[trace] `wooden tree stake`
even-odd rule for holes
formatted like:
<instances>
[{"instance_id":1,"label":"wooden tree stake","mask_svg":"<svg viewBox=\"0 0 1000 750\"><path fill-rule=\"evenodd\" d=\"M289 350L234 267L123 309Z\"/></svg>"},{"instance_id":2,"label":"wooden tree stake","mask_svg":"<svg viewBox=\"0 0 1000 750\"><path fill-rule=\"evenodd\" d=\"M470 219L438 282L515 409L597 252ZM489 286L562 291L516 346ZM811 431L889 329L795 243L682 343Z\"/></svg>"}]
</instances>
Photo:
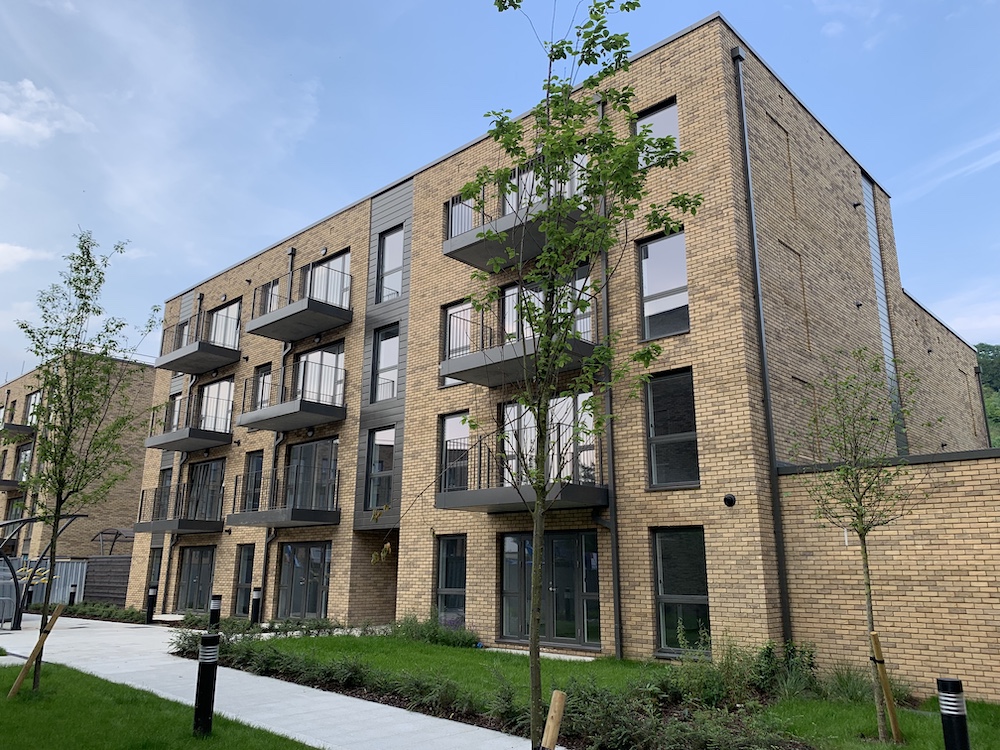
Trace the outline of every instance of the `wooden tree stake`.
<instances>
[{"instance_id":1,"label":"wooden tree stake","mask_svg":"<svg viewBox=\"0 0 1000 750\"><path fill-rule=\"evenodd\" d=\"M903 744L903 738L897 716L895 703L886 669L878 635L876 631L871 631L870 636L876 665L882 690L884 695L890 724L893 736L893 741L898 744Z\"/></svg>"},{"instance_id":2,"label":"wooden tree stake","mask_svg":"<svg viewBox=\"0 0 1000 750\"><path fill-rule=\"evenodd\" d=\"M554 750L556 746L558 735L565 706L566 694L562 691L558 690L554 690L552 696L550 706L541 744L542 750Z\"/></svg>"},{"instance_id":3,"label":"wooden tree stake","mask_svg":"<svg viewBox=\"0 0 1000 750\"><path fill-rule=\"evenodd\" d=\"M8 699L12 698L16 696L31 667L35 661L53 627L66 605L60 603L56 607L51 617L48 621L45 628L41 632L39 638L35 646L17 677L8 695Z\"/></svg>"}]
</instances>

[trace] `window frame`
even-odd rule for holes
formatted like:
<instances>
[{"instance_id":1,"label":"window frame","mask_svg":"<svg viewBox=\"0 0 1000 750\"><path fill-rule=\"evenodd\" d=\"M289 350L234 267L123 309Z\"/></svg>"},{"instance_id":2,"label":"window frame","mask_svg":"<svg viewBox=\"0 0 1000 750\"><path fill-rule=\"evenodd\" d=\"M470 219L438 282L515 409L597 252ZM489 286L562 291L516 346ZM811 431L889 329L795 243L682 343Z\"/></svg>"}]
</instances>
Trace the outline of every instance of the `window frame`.
<instances>
[{"instance_id":1,"label":"window frame","mask_svg":"<svg viewBox=\"0 0 1000 750\"><path fill-rule=\"evenodd\" d=\"M686 240L685 231L683 227L679 231L646 239L638 243L639 281L641 308L641 338L645 341L656 340L689 333L691 329L690 322L690 303ZM650 249L659 243L679 243L684 263L684 284L647 293L646 262L649 258ZM656 313L661 314L684 310L685 326L664 332L652 332L650 321L655 316L647 314L647 305L663 300L668 300L676 297L683 297L684 303ZM666 251L676 252L676 248L667 247Z\"/></svg>"},{"instance_id":2,"label":"window frame","mask_svg":"<svg viewBox=\"0 0 1000 750\"><path fill-rule=\"evenodd\" d=\"M376 273L376 293L375 304L397 300L403 296L403 274L405 266L405 225L401 224L379 234ZM388 240L399 234L400 249L400 265L389 268L385 267L386 257L386 245ZM399 290L388 289L397 293L393 296L386 296L386 282L388 278L397 274L399 275Z\"/></svg>"},{"instance_id":3,"label":"window frame","mask_svg":"<svg viewBox=\"0 0 1000 750\"><path fill-rule=\"evenodd\" d=\"M698 649L702 630L710 636L711 632L710 611L710 592L708 583L707 556L704 526L678 526L652 529L652 538L655 582L654 597L656 632L656 656L669 658L682 656ZM664 589L668 571L664 569L664 561L661 551L661 539L668 534L692 533L700 534L701 569L699 572L704 580L704 594L665 594ZM699 636L694 642L687 642L696 648L685 649L664 643L665 627L665 607L678 607L680 621L684 621L683 605L694 607L704 607L707 623L703 623L699 618L698 630Z\"/></svg>"},{"instance_id":4,"label":"window frame","mask_svg":"<svg viewBox=\"0 0 1000 750\"><path fill-rule=\"evenodd\" d=\"M469 490L469 427L467 422L461 422L469 416L468 410L441 415L439 419L440 425L439 455L440 463L439 478L439 491L444 492ZM452 451L456 452L462 451L461 447L449 450L448 443L465 439L465 455L464 482L454 482L450 479L455 472L460 474L461 470L457 468L454 472L449 468L456 462L448 456ZM464 436L460 436L449 439L449 424L454 424L453 420L458 420L457 424L464 429Z\"/></svg>"},{"instance_id":5,"label":"window frame","mask_svg":"<svg viewBox=\"0 0 1000 750\"><path fill-rule=\"evenodd\" d=\"M205 333L207 343L224 348L238 350L239 346L241 322L241 299L237 298L211 310L207 314ZM235 315L224 314L231 310L235 310ZM224 321L217 328L216 321Z\"/></svg>"},{"instance_id":6,"label":"window frame","mask_svg":"<svg viewBox=\"0 0 1000 750\"><path fill-rule=\"evenodd\" d=\"M398 322L375 330L372 339L372 373L370 403L389 401L396 398L399 392L400 348L400 326ZM384 343L393 339L396 339L395 352L395 360L391 366L385 366L384 358L388 350L383 348ZM380 382L384 373L393 373L393 377L384 379L392 384L392 393L388 395L381 395L380 390Z\"/></svg>"},{"instance_id":7,"label":"window frame","mask_svg":"<svg viewBox=\"0 0 1000 750\"><path fill-rule=\"evenodd\" d=\"M669 136L674 138L676 148L680 148L679 129L679 115L677 105L677 98L674 96L640 111L636 116L633 132L637 134L645 124L649 124L651 128L651 137L660 138ZM673 111L673 122L670 124L675 124L674 132L670 132L659 134L652 132L654 117L669 110Z\"/></svg>"},{"instance_id":8,"label":"window frame","mask_svg":"<svg viewBox=\"0 0 1000 750\"><path fill-rule=\"evenodd\" d=\"M249 618L252 600L255 548L256 544L252 543L238 544L236 549L234 571L233 610L233 617Z\"/></svg>"},{"instance_id":9,"label":"window frame","mask_svg":"<svg viewBox=\"0 0 1000 750\"><path fill-rule=\"evenodd\" d=\"M439 624L446 627L458 629L465 627L467 570L467 554L468 546L466 534L438 535L436 562L437 566L435 596ZM448 586L448 572L455 570L447 565L447 559L456 560L461 560L461 587ZM460 598L461 603L460 614L456 612L453 618L448 618L448 614L456 608L446 606L447 597L455 597L455 603ZM449 544L457 544L460 548L461 557L453 554L449 557L446 548Z\"/></svg>"},{"instance_id":10,"label":"window frame","mask_svg":"<svg viewBox=\"0 0 1000 750\"><path fill-rule=\"evenodd\" d=\"M205 430L222 433L232 433L232 419L234 388L234 377L218 379L199 387L198 394L197 424L192 426Z\"/></svg>"},{"instance_id":11,"label":"window frame","mask_svg":"<svg viewBox=\"0 0 1000 750\"><path fill-rule=\"evenodd\" d=\"M685 368L654 374L646 384L647 452L648 489L692 488L700 486L700 458L697 445L697 416L694 390L693 371L689 368ZM653 386L657 381L684 378L688 380L692 412L691 416L696 429L682 432L672 432L661 435L654 435L655 422ZM693 479L687 478L668 481L658 481L656 466L656 445L680 444L684 442L694 442L695 470L697 476Z\"/></svg>"},{"instance_id":12,"label":"window frame","mask_svg":"<svg viewBox=\"0 0 1000 750\"><path fill-rule=\"evenodd\" d=\"M38 417L38 408L41 404L42 394L40 390L36 390L26 395L24 401L24 424L31 426L37 425Z\"/></svg>"},{"instance_id":13,"label":"window frame","mask_svg":"<svg viewBox=\"0 0 1000 750\"><path fill-rule=\"evenodd\" d=\"M396 425L386 426L369 430L366 463L366 487L364 505L364 511L372 511L380 507L392 505L394 488L395 454L397 434ZM376 469L376 445L388 445L384 443L376 443L379 433L391 432L393 437L390 465L387 469L383 467ZM375 491L376 484L379 480L388 478L386 497Z\"/></svg>"}]
</instances>

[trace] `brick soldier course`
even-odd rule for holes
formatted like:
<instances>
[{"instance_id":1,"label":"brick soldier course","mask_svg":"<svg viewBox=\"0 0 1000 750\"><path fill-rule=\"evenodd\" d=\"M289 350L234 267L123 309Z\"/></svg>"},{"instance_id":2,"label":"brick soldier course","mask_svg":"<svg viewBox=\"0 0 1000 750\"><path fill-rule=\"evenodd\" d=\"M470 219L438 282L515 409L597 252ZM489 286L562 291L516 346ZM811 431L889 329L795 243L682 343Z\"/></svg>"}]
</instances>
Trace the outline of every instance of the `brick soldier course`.
<instances>
[{"instance_id":1,"label":"brick soldier course","mask_svg":"<svg viewBox=\"0 0 1000 750\"><path fill-rule=\"evenodd\" d=\"M922 379L902 450L912 456L988 449L974 351L902 290L887 195L718 14L635 56L615 85L632 84L640 117L655 113L695 156L677 169L651 173L646 207L677 192L702 192L705 204L668 245L646 235L641 221L621 227L622 245L607 295L596 301L592 325L620 331L620 357L640 347L663 311L690 321L653 335L664 351L652 368L653 384L635 399L623 388L611 394L612 427L573 468L577 507L548 514L546 647L575 653L670 657L678 652L678 628L696 639L699 628L747 646L793 637L857 660L867 655L847 634L812 627L812 601L830 596L821 567L797 568L814 530L806 509L771 492L774 467L812 463L799 445L825 361L858 347L891 352ZM475 288L470 276L477 220L452 200L481 164L498 164L499 149L484 137L167 300L154 402L182 399L187 420L224 417L209 446L161 418L147 454L128 601L141 607L149 581L158 583L158 610L203 609L211 592L222 594L224 614L245 614L248 586L263 587L263 616L324 616L355 624L432 613L474 629L486 644L525 647L524 575L528 567L530 518L495 479L499 468L479 461L499 448L495 435L510 388L477 384L500 371L473 371L476 356L503 368L503 320L449 317ZM271 367L272 386L284 369L284 390L263 406L258 398L262 365ZM834 606L862 617L861 590L834 588ZM462 433L456 414L468 414L483 427L446 445L445 426ZM320 276L339 279L334 312L314 286ZM755 270L759 265L767 369L762 361ZM212 393L233 394L218 414L205 406ZM311 378L316 372L315 392L292 403L292 393ZM770 392L774 454L768 450L765 392ZM669 262L675 289L654 288ZM281 420L260 421L280 400L287 413ZM668 425L685 420L693 402L693 424L678 432ZM320 414L333 398L343 410L326 419ZM392 551L382 563L370 562L387 541ZM746 151L754 190L748 202ZM177 334L201 330L203 342ZM329 263L351 276L329 276ZM306 497L315 516L299 512Z\"/></svg>"}]
</instances>

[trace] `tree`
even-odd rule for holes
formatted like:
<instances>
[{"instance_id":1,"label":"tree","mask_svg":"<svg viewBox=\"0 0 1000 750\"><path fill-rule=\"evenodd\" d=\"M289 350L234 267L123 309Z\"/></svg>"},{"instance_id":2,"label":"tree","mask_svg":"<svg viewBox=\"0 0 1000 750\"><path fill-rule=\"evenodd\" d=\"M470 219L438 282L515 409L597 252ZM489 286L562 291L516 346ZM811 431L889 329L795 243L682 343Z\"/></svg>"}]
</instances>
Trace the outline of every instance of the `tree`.
<instances>
[{"instance_id":1,"label":"tree","mask_svg":"<svg viewBox=\"0 0 1000 750\"><path fill-rule=\"evenodd\" d=\"M919 499L906 466L897 456L897 432L909 414L908 405L918 381L913 373L896 367L895 381L888 381L882 356L859 348L844 356L844 370L829 372L821 382L809 427L809 438L820 460L831 465L806 476L806 487L820 518L840 528L854 532L858 539L864 585L867 630L875 631L874 602L868 540L872 530L890 525L911 512L914 502ZM886 707L879 683L874 653L869 644L874 695L880 741L887 740Z\"/></svg>"},{"instance_id":2,"label":"tree","mask_svg":"<svg viewBox=\"0 0 1000 750\"><path fill-rule=\"evenodd\" d=\"M36 514L49 529L48 571L54 571L63 519L105 499L113 486L127 477L132 467L123 447L128 434L136 432L149 404L134 404L132 383L141 376L142 366L134 361L135 346L130 346L125 337L127 324L122 318L106 317L100 301L110 257L97 255L98 245L88 230L77 236L77 249L65 257L68 266L60 273L61 281L38 293L38 322L20 320L16 323L28 340L28 349L40 363L34 372L35 386L42 395L33 415L35 426L35 462L23 482L26 494L37 496ZM42 609L41 630L47 625L52 587L46 587ZM39 688L42 661L40 653L35 665L33 688ZM156 326L155 307L143 332ZM112 254L124 252L124 243L117 243Z\"/></svg>"},{"instance_id":3,"label":"tree","mask_svg":"<svg viewBox=\"0 0 1000 750\"><path fill-rule=\"evenodd\" d=\"M988 427L993 445L1000 445L1000 345L994 345L979 343L976 347Z\"/></svg>"},{"instance_id":4,"label":"tree","mask_svg":"<svg viewBox=\"0 0 1000 750\"><path fill-rule=\"evenodd\" d=\"M629 222L637 221L642 231L678 232L682 224L673 214L695 213L702 197L676 192L664 205L650 204L645 214L639 217L650 172L675 167L691 155L678 149L674 137L653 137L648 128L636 129L631 86L615 86L615 74L629 70L628 35L612 33L608 27L609 14L634 10L640 4L633 0L590 0L585 20L574 25L572 35L542 43L548 60L543 99L524 119L512 119L509 110L491 112L490 136L499 145L501 157L496 167L483 166L461 192L465 202L483 218L482 237L504 248L490 263L491 272L474 272L477 290L470 298L473 309L484 316L497 309L500 294L495 275L502 271L520 290L512 302L518 330L509 337L534 343L517 354L523 378L507 394L527 416L533 429L508 432L508 425L499 425L503 450L515 458L506 464L512 484L530 486L530 496L521 496L532 517L533 552L530 587L529 646L532 745L539 745L542 727L541 665L539 656L545 516L557 498L568 462L559 445L571 445L601 431L611 415L603 409L601 396L621 381L641 382L643 370L660 354L658 345L646 345L626 356L616 353L617 332L602 330L594 348L571 377L565 373L576 341L593 333L579 322L588 317L628 245ZM566 436L552 406L557 398L579 399L580 417ZM525 220L506 232L497 232L495 211L504 203ZM522 0L494 0L499 11L521 10Z\"/></svg>"}]
</instances>

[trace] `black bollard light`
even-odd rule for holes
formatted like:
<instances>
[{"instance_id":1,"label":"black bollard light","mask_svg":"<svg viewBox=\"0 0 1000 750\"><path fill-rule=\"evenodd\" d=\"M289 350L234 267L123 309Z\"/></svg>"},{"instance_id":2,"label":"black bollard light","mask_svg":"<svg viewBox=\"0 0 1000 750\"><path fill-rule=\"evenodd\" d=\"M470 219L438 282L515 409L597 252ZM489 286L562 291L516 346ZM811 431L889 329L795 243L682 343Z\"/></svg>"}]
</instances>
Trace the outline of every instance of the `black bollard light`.
<instances>
[{"instance_id":1,"label":"black bollard light","mask_svg":"<svg viewBox=\"0 0 1000 750\"><path fill-rule=\"evenodd\" d=\"M970 750L965 699L961 680L949 678L937 678L937 684L945 750Z\"/></svg>"},{"instance_id":2,"label":"black bollard light","mask_svg":"<svg viewBox=\"0 0 1000 750\"><path fill-rule=\"evenodd\" d=\"M24 601L25 605L25 609L29 608L33 602L34 592L34 584L27 584L25 591L25 597Z\"/></svg>"},{"instance_id":3,"label":"black bollard light","mask_svg":"<svg viewBox=\"0 0 1000 750\"><path fill-rule=\"evenodd\" d=\"M254 587L252 592L250 618L251 624L260 624L261 618L262 587Z\"/></svg>"},{"instance_id":4,"label":"black bollard light","mask_svg":"<svg viewBox=\"0 0 1000 750\"><path fill-rule=\"evenodd\" d=\"M150 584L148 590L146 606L146 624L152 624L154 616L158 589L158 584Z\"/></svg>"},{"instance_id":5,"label":"black bollard light","mask_svg":"<svg viewBox=\"0 0 1000 750\"><path fill-rule=\"evenodd\" d=\"M71 606L75 605L76 601L77 593L77 584L71 584L70 589L68 604Z\"/></svg>"},{"instance_id":6,"label":"black bollard light","mask_svg":"<svg viewBox=\"0 0 1000 750\"><path fill-rule=\"evenodd\" d=\"M209 616L209 632L217 632L221 616L221 605L222 595L212 594L211 598Z\"/></svg>"},{"instance_id":7,"label":"black bollard light","mask_svg":"<svg viewBox=\"0 0 1000 750\"><path fill-rule=\"evenodd\" d=\"M218 633L202 634L199 652L199 660L194 711L194 736L207 736L211 735L214 710L214 703L218 664L220 636Z\"/></svg>"}]
</instances>

